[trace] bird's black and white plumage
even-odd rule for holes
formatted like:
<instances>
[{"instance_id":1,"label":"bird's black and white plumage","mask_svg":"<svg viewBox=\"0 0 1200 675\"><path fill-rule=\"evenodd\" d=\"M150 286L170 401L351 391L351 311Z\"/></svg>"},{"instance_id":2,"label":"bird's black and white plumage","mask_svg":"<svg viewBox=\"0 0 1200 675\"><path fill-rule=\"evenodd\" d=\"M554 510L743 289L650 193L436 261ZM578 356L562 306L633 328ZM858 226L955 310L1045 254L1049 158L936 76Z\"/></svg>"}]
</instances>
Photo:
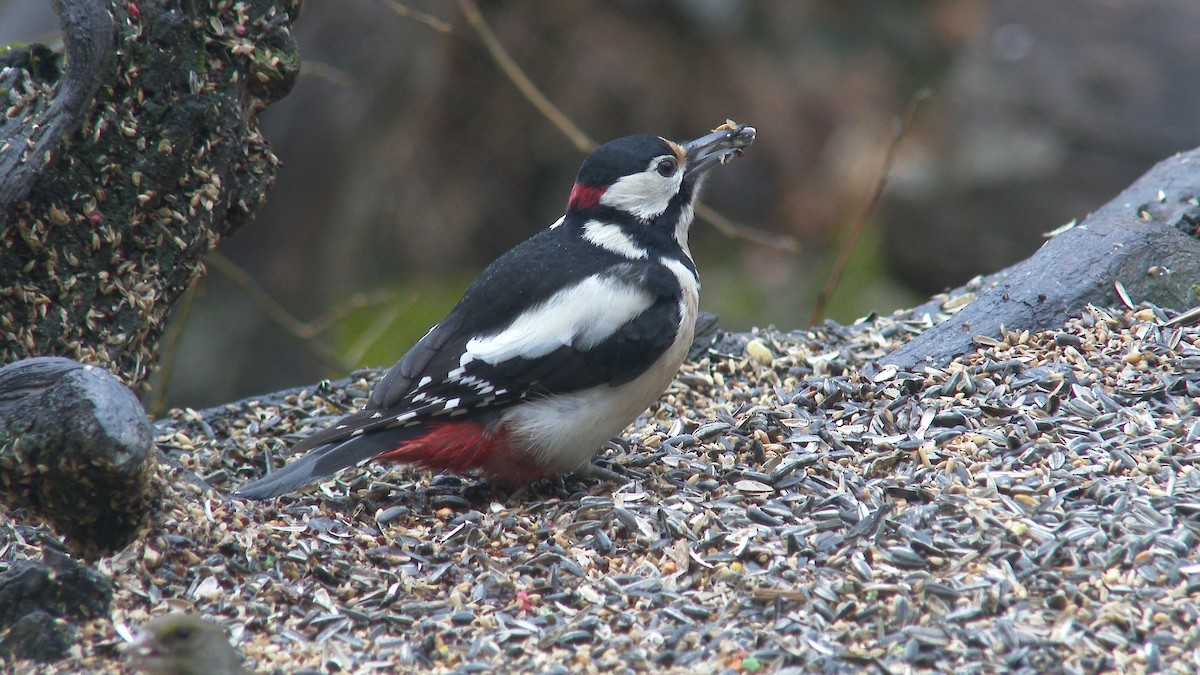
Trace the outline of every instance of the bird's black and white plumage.
<instances>
[{"instance_id":1,"label":"bird's black and white plumage","mask_svg":"<svg viewBox=\"0 0 1200 675\"><path fill-rule=\"evenodd\" d=\"M753 127L729 124L683 145L648 135L624 137L604 144L584 161L572 190L565 215L558 222L501 256L481 274L446 318L431 329L377 384L365 407L295 445L308 454L234 493L243 498L261 499L289 492L369 458L406 462L437 470L478 473L513 484L578 469L659 397L673 379L692 342L698 299L698 274L688 246L688 231L701 182L711 168L737 155L755 139Z\"/></svg>"}]
</instances>

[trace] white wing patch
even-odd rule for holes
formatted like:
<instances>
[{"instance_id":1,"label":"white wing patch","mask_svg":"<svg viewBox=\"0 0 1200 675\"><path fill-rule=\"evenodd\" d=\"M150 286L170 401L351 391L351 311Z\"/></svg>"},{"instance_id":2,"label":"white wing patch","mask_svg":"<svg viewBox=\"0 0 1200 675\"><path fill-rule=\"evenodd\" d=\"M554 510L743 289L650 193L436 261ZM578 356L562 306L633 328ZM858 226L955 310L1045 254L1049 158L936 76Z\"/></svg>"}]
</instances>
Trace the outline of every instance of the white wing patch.
<instances>
[{"instance_id":1,"label":"white wing patch","mask_svg":"<svg viewBox=\"0 0 1200 675\"><path fill-rule=\"evenodd\" d=\"M663 213L667 208L670 201L679 190L685 171L679 170L669 177L660 176L653 168L661 158L655 158L644 172L623 176L604 192L599 201L603 205L627 212L643 220L649 220Z\"/></svg>"},{"instance_id":2,"label":"white wing patch","mask_svg":"<svg viewBox=\"0 0 1200 675\"><path fill-rule=\"evenodd\" d=\"M596 220L589 220L583 226L583 238L600 247L631 259L641 259L649 257L647 250L636 244L634 240L617 225L606 223Z\"/></svg>"},{"instance_id":3,"label":"white wing patch","mask_svg":"<svg viewBox=\"0 0 1200 675\"><path fill-rule=\"evenodd\" d=\"M617 278L592 276L555 294L545 301L517 317L507 328L493 335L473 338L467 342L465 352L460 362L464 364L475 359L494 365L513 358L536 359L564 346L574 345L581 349L588 349L601 342L652 305L653 298L641 289Z\"/></svg>"}]
</instances>

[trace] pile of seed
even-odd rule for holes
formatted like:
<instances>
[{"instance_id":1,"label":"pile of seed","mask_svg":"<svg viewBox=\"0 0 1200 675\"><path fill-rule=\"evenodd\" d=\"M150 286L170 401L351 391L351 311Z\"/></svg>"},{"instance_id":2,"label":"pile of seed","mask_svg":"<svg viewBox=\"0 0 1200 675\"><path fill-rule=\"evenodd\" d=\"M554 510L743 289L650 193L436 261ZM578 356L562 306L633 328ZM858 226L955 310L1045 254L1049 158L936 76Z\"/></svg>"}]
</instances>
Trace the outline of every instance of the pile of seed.
<instances>
[{"instance_id":1,"label":"pile of seed","mask_svg":"<svg viewBox=\"0 0 1200 675\"><path fill-rule=\"evenodd\" d=\"M684 367L672 389L597 462L628 477L624 485L571 476L514 492L472 479L383 466L352 470L310 492L263 503L228 502L221 494L285 459L289 444L362 402L377 374L203 412L178 411L159 425L159 445L177 466L161 470L162 506L145 538L99 566L115 580L115 623L133 628L166 607L188 608L222 620L250 665L263 672L484 671L592 672L601 670L755 672L794 666L809 671L941 669L1081 672L1200 668L1200 328L1165 326L1168 313L1146 305L1135 310L1091 308L1056 331L978 339L979 349L946 366L907 373L870 364L929 324L899 316L787 334L771 330L724 337L703 358ZM106 621L90 625L65 670L120 670L119 633ZM5 560L40 555L23 529L10 525Z\"/></svg>"}]
</instances>

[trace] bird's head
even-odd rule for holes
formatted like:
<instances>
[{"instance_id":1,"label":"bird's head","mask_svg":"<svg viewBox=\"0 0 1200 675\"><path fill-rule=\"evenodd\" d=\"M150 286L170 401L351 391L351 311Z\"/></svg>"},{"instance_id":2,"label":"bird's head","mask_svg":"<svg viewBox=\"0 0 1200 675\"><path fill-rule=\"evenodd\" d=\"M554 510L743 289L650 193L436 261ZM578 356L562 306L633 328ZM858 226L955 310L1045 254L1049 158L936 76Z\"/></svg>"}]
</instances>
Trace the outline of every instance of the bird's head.
<instances>
[{"instance_id":1,"label":"bird's head","mask_svg":"<svg viewBox=\"0 0 1200 675\"><path fill-rule=\"evenodd\" d=\"M237 675L245 672L240 665L240 657L227 640L224 630L215 622L193 614L172 613L156 617L143 626L129 646L132 653L134 668L150 675Z\"/></svg>"},{"instance_id":2,"label":"bird's head","mask_svg":"<svg viewBox=\"0 0 1200 675\"><path fill-rule=\"evenodd\" d=\"M686 252L686 233L693 217L693 208L703 179L712 168L738 155L754 141L756 131L753 127L728 123L713 132L691 141L680 143L649 135L626 136L606 143L595 150L583 163L571 193L567 211L568 217L575 215L578 223L593 230L593 238L612 242L624 236L639 240L654 232L670 234Z\"/></svg>"}]
</instances>

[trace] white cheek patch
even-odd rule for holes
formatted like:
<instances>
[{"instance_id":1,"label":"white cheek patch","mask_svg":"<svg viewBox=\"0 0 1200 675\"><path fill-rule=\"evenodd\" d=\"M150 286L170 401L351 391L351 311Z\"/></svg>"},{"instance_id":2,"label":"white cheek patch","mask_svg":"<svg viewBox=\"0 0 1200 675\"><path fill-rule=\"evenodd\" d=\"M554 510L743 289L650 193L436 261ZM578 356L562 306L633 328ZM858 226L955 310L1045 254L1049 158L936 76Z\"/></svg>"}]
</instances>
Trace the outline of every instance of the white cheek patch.
<instances>
[{"instance_id":1,"label":"white cheek patch","mask_svg":"<svg viewBox=\"0 0 1200 675\"><path fill-rule=\"evenodd\" d=\"M564 346L573 345L580 349L588 349L603 341L621 327L651 306L653 299L640 289L616 278L590 277L577 284L560 291L544 302L528 310L499 333L469 340L460 363L467 363L476 359L494 365L513 358L535 359Z\"/></svg>"},{"instance_id":2,"label":"white cheek patch","mask_svg":"<svg viewBox=\"0 0 1200 675\"><path fill-rule=\"evenodd\" d=\"M583 234L584 239L600 247L631 259L648 258L648 252L634 241L620 226L595 220L590 220L584 225Z\"/></svg>"},{"instance_id":3,"label":"white cheek patch","mask_svg":"<svg viewBox=\"0 0 1200 675\"><path fill-rule=\"evenodd\" d=\"M685 172L680 170L670 177L663 177L651 169L646 171L621 177L603 193L598 203L627 212L643 220L649 220L663 213L678 190Z\"/></svg>"}]
</instances>

